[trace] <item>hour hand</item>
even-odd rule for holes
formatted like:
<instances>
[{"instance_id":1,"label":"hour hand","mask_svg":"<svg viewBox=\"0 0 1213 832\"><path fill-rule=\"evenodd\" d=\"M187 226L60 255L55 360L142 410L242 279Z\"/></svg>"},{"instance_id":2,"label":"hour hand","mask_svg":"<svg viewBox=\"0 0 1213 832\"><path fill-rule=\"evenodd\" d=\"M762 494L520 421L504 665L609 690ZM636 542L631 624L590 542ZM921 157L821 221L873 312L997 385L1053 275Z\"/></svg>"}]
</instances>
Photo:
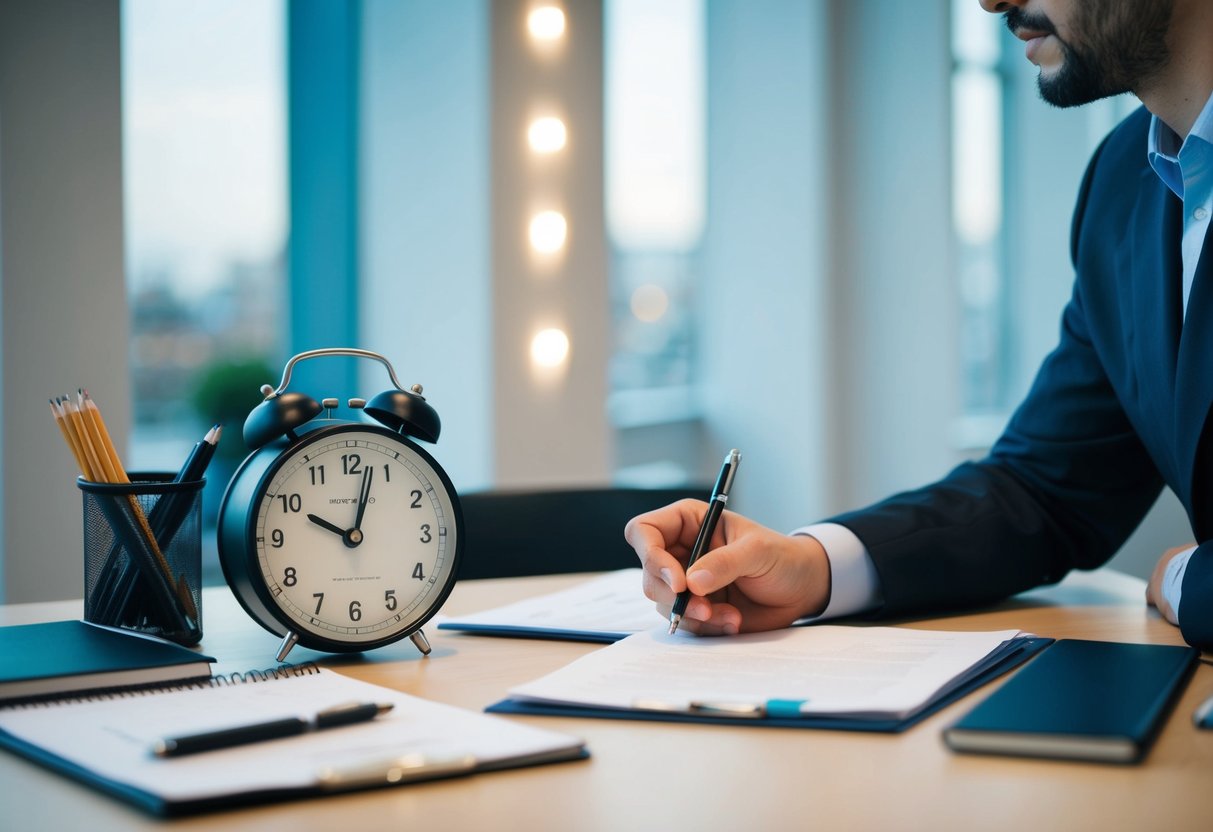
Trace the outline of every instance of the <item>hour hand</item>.
<instances>
[{"instance_id":1,"label":"hour hand","mask_svg":"<svg viewBox=\"0 0 1213 832\"><path fill-rule=\"evenodd\" d=\"M310 514L306 515L309 520L317 525L342 537L346 535L346 530L339 527L315 514Z\"/></svg>"}]
</instances>

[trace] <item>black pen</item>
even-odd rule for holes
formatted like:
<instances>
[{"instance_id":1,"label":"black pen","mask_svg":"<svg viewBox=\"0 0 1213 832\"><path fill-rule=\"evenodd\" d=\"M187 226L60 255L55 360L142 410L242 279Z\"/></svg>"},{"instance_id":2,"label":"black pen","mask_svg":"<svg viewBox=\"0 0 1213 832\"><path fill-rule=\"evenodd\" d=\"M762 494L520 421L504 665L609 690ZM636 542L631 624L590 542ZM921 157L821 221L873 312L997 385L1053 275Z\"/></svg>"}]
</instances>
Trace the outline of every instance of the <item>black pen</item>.
<instances>
[{"instance_id":1,"label":"black pen","mask_svg":"<svg viewBox=\"0 0 1213 832\"><path fill-rule=\"evenodd\" d=\"M708 549L719 518L727 504L734 477L742 455L737 449L732 449L726 456L711 495L707 512L693 546L686 566L688 570ZM688 588L678 595L671 611L669 633L674 634L678 628L692 594Z\"/></svg>"},{"instance_id":2,"label":"black pen","mask_svg":"<svg viewBox=\"0 0 1213 832\"><path fill-rule=\"evenodd\" d=\"M345 726L369 721L393 708L393 704L365 703L349 703L321 711L309 719L293 717L159 740L153 746L153 753L160 757L173 757L298 735L307 732Z\"/></svg>"}]
</instances>

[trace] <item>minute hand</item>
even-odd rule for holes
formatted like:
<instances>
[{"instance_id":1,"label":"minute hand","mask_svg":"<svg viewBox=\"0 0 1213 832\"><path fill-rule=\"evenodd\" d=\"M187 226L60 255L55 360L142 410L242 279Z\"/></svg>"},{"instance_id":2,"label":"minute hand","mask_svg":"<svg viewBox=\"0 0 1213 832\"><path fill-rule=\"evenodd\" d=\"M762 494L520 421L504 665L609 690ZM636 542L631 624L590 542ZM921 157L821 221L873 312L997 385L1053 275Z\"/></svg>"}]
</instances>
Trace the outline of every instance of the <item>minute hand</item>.
<instances>
[{"instance_id":1,"label":"minute hand","mask_svg":"<svg viewBox=\"0 0 1213 832\"><path fill-rule=\"evenodd\" d=\"M367 504L369 499L374 470L372 466L367 466L364 470L364 474L359 499L355 521L351 532L360 532L362 522Z\"/></svg>"}]
</instances>

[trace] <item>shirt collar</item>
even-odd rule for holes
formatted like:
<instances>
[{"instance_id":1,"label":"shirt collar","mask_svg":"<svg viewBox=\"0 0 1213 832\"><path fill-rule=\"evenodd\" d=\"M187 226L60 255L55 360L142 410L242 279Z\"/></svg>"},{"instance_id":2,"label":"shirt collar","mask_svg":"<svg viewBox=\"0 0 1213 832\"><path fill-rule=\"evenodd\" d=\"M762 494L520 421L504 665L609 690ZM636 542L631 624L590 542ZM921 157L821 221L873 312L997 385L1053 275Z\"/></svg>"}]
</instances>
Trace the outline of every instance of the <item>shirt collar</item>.
<instances>
[{"instance_id":1,"label":"shirt collar","mask_svg":"<svg viewBox=\"0 0 1213 832\"><path fill-rule=\"evenodd\" d=\"M1187 138L1183 140L1169 127L1156 116L1152 116L1147 139L1147 155L1150 166L1169 189L1182 199L1184 192L1183 177L1179 160L1182 149L1195 140L1213 146L1213 94L1211 94L1197 118Z\"/></svg>"}]
</instances>

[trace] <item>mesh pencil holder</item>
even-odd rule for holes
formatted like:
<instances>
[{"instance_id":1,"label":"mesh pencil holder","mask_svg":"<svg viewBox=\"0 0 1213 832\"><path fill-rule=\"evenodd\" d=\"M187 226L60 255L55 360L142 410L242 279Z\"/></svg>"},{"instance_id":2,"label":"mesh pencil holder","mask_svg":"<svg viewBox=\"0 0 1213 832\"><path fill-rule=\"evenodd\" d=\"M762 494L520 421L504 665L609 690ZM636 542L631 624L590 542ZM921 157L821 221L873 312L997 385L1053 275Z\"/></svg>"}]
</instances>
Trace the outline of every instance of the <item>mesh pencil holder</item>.
<instances>
[{"instance_id":1,"label":"mesh pencil holder","mask_svg":"<svg viewBox=\"0 0 1213 832\"><path fill-rule=\"evenodd\" d=\"M86 621L153 634L187 646L197 644L202 638L201 605L201 497L205 479L189 482L173 482L173 474L133 473L129 484L94 483L78 477L77 484L83 495L84 529L84 617Z\"/></svg>"}]
</instances>

